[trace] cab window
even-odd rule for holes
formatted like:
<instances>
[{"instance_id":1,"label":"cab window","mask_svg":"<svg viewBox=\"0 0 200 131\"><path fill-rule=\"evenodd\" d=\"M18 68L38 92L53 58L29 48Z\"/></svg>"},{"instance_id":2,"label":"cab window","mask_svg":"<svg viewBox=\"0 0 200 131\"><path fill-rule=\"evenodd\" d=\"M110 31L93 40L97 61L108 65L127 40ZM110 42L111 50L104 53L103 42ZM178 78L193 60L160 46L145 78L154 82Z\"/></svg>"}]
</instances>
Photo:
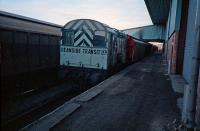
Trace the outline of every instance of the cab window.
<instances>
[{"instance_id":1,"label":"cab window","mask_svg":"<svg viewBox=\"0 0 200 131\"><path fill-rule=\"evenodd\" d=\"M94 35L93 44L94 47L100 47L105 48L106 47L106 43L105 38L106 35L105 31L95 31Z\"/></svg>"}]
</instances>

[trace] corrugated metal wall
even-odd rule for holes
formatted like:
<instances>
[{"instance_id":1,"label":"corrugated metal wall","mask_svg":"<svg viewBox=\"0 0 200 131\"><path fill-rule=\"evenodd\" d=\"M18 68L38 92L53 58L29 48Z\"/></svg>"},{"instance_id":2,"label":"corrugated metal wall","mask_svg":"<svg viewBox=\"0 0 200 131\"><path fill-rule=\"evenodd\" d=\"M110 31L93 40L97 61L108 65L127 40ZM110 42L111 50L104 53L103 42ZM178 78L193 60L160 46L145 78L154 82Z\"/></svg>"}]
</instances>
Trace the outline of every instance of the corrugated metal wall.
<instances>
[{"instance_id":1,"label":"corrugated metal wall","mask_svg":"<svg viewBox=\"0 0 200 131\"><path fill-rule=\"evenodd\" d=\"M143 35L143 39L148 39L152 38L153 39L164 40L165 38L165 26L159 25L155 25L144 29Z\"/></svg>"},{"instance_id":2,"label":"corrugated metal wall","mask_svg":"<svg viewBox=\"0 0 200 131\"><path fill-rule=\"evenodd\" d=\"M167 19L166 27L165 40L165 51L164 52L165 56L167 59L168 61L168 45L169 31L169 26L170 28L169 24L170 26L170 20L169 22L171 13L169 12L172 10L169 10L168 21Z\"/></svg>"},{"instance_id":3,"label":"corrugated metal wall","mask_svg":"<svg viewBox=\"0 0 200 131\"><path fill-rule=\"evenodd\" d=\"M167 42L169 37L169 33L170 23L170 18L171 14L170 12L168 18L166 26L165 40Z\"/></svg>"},{"instance_id":4,"label":"corrugated metal wall","mask_svg":"<svg viewBox=\"0 0 200 131\"><path fill-rule=\"evenodd\" d=\"M199 65L199 72L198 83L197 94L197 98L196 113L196 123L199 128L200 128L200 63ZM198 39L200 45L200 12L198 12L198 21L197 19L198 23L198 32L199 30L198 34L198 36L199 34ZM200 10L200 1L198 5L198 10ZM199 55L200 57L200 52Z\"/></svg>"},{"instance_id":5,"label":"corrugated metal wall","mask_svg":"<svg viewBox=\"0 0 200 131\"><path fill-rule=\"evenodd\" d=\"M178 74L182 74L183 68L184 51L185 44L186 32L187 24L188 8L189 0L184 0L182 4L182 8L181 17L180 27L178 41L177 61L176 73Z\"/></svg>"},{"instance_id":6,"label":"corrugated metal wall","mask_svg":"<svg viewBox=\"0 0 200 131\"><path fill-rule=\"evenodd\" d=\"M165 26L161 25L152 25L148 26L145 26L143 27L128 29L122 31L125 32L125 33L130 35L136 38L146 40L153 41L153 42L157 40L160 41L164 41L165 39Z\"/></svg>"},{"instance_id":7,"label":"corrugated metal wall","mask_svg":"<svg viewBox=\"0 0 200 131\"><path fill-rule=\"evenodd\" d=\"M200 66L199 68L199 74L198 83L197 96L197 102L196 115L196 123L199 128L200 128Z\"/></svg>"},{"instance_id":8,"label":"corrugated metal wall","mask_svg":"<svg viewBox=\"0 0 200 131\"><path fill-rule=\"evenodd\" d=\"M189 3L188 15L187 28L186 38L185 49L184 57L183 72L183 76L186 80L188 82L190 81L191 69L192 52L193 52L195 41L195 33L196 35L195 28L195 14L197 13L195 13L197 6L197 0L190 0Z\"/></svg>"},{"instance_id":9,"label":"corrugated metal wall","mask_svg":"<svg viewBox=\"0 0 200 131\"><path fill-rule=\"evenodd\" d=\"M169 26L170 26L169 31L169 36L175 31L179 31L180 26L181 12L182 0L172 0L172 2L170 14L170 18L169 21L170 19Z\"/></svg>"},{"instance_id":10,"label":"corrugated metal wall","mask_svg":"<svg viewBox=\"0 0 200 131\"><path fill-rule=\"evenodd\" d=\"M166 31L165 40L167 44L167 49L165 54L167 54L168 64L168 72L171 73L176 73L177 58L178 46L178 37L180 28L181 14L182 0L173 0L170 7L168 19L167 24Z\"/></svg>"}]
</instances>

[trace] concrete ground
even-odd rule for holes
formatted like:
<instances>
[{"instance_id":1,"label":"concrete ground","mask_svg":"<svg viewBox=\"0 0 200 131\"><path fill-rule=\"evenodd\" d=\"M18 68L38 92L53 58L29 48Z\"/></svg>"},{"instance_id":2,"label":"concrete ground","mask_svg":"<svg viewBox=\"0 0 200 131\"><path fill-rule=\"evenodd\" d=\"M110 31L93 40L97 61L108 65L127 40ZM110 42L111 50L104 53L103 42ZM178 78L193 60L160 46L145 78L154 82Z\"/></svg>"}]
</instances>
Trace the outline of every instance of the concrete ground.
<instances>
[{"instance_id":1,"label":"concrete ground","mask_svg":"<svg viewBox=\"0 0 200 131\"><path fill-rule=\"evenodd\" d=\"M177 106L177 99L183 95L174 92L171 85L169 76L166 73L166 65L162 61L162 55L156 54L128 67L129 71L122 74L119 79L111 83L100 93L91 99L81 101L73 101L82 106L80 108L64 119L50 130L81 131L162 131L171 130L172 128L168 126L175 124L178 121L180 121L180 111Z\"/></svg>"}]
</instances>

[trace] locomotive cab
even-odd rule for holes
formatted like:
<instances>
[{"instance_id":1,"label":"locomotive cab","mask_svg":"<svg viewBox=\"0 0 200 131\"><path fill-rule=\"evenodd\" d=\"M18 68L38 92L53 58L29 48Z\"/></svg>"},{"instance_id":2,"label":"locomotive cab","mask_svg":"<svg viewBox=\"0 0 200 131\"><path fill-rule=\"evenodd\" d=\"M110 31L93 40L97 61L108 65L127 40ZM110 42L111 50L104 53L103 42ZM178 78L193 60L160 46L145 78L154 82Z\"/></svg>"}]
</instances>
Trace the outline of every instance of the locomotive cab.
<instances>
[{"instance_id":1,"label":"locomotive cab","mask_svg":"<svg viewBox=\"0 0 200 131\"><path fill-rule=\"evenodd\" d=\"M105 29L102 24L95 21L89 20L74 20L65 25L63 29L62 30L62 38L60 48L60 65L66 67L86 68L87 69L97 69L106 70L107 68L107 57L108 51L107 47L108 47L106 40L106 33Z\"/></svg>"}]
</instances>

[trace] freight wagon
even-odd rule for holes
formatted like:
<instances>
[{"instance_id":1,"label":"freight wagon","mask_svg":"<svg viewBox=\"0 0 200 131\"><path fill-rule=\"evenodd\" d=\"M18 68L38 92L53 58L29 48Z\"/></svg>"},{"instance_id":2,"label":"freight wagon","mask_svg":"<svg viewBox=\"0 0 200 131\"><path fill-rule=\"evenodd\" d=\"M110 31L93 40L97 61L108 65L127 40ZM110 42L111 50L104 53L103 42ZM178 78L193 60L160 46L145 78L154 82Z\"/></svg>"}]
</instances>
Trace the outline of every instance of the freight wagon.
<instances>
[{"instance_id":1,"label":"freight wagon","mask_svg":"<svg viewBox=\"0 0 200 131\"><path fill-rule=\"evenodd\" d=\"M59 45L61 33L61 26L42 21L21 16L1 11L0 12L0 39L1 61L1 88L2 96L10 97L27 91L33 89L34 84L38 86L39 82L43 86L48 83L46 81L49 73L50 75L53 71L56 75L56 71L59 64Z\"/></svg>"}]
</instances>

